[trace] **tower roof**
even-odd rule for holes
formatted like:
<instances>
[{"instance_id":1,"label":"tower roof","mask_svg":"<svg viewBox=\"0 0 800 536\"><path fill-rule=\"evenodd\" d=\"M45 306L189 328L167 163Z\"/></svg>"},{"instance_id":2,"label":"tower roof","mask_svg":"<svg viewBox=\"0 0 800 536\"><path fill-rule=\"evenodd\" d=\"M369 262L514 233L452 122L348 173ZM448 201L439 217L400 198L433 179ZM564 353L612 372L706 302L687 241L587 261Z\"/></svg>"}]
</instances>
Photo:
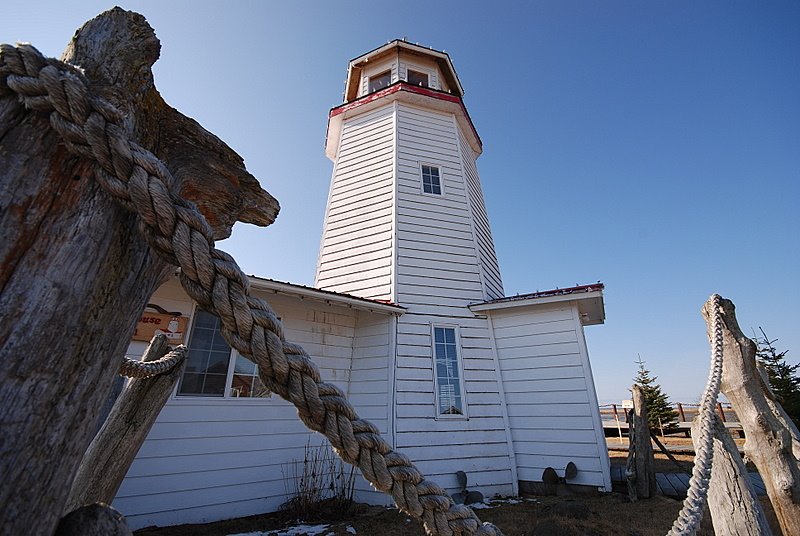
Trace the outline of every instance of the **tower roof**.
<instances>
[{"instance_id":1,"label":"tower roof","mask_svg":"<svg viewBox=\"0 0 800 536\"><path fill-rule=\"evenodd\" d=\"M459 97L464 96L464 90L459 80L449 55L445 52L411 43L401 39L395 39L354 59L349 62L348 76L345 91L345 103L354 100L357 96L361 71L364 66L370 62L374 62L396 53L402 50L407 53L423 56L436 62L453 94Z\"/></svg>"}]
</instances>

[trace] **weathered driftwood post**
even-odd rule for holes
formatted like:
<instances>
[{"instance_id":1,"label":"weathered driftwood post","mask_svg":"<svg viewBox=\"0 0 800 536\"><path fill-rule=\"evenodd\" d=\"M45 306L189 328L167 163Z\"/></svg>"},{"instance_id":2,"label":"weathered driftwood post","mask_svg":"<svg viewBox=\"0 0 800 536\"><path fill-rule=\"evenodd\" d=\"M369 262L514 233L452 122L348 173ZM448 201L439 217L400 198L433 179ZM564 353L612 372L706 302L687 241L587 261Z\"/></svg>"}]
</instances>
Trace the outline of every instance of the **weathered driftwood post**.
<instances>
[{"instance_id":1,"label":"weathered driftwood post","mask_svg":"<svg viewBox=\"0 0 800 536\"><path fill-rule=\"evenodd\" d=\"M713 464L707 498L715 533L722 535L753 536L771 536L772 534L761 506L758 500L745 465L733 440L719 417L715 415L713 429ZM698 441L701 435L700 428L700 417L696 417L692 424L692 435L695 451L699 449Z\"/></svg>"},{"instance_id":2,"label":"weathered driftwood post","mask_svg":"<svg viewBox=\"0 0 800 536\"><path fill-rule=\"evenodd\" d=\"M171 270L148 245L137 229L137 218L105 194L93 178L93 167L84 158L71 156L45 116L25 109L6 86L10 70L0 61L0 269L0 364L0 534L51 534L63 510L74 475L94 431L97 417L147 299ZM161 45L143 16L116 8L91 20L76 33L61 59L81 66L97 92L127 113L125 125L141 144L161 158L177 180L169 186L198 204L219 239L228 236L235 220L266 226L274 220L279 206L246 170L240 157L213 135L166 104L155 89L151 67L158 57Z\"/></svg>"},{"instance_id":3,"label":"weathered driftwood post","mask_svg":"<svg viewBox=\"0 0 800 536\"><path fill-rule=\"evenodd\" d=\"M742 333L735 316L735 306L730 300L722 299L720 303L723 325L723 368L721 390L731 402L745 433L746 439L744 450L746 454L756 465L761 475L774 510L784 534L800 534L800 465L793 455L792 434L775 410L765 391L761 377L757 369L755 357L756 344ZM711 332L712 303L708 301L701 310L707 322L710 337L714 336Z\"/></svg>"},{"instance_id":4,"label":"weathered driftwood post","mask_svg":"<svg viewBox=\"0 0 800 536\"><path fill-rule=\"evenodd\" d=\"M131 380L115 403L110 414L88 448L73 482L65 513L85 505L96 503L111 504L130 466L181 375L185 364L183 359L180 364L165 373L153 377ZM166 335L158 334L152 340L146 351L142 361L149 362L161 359L169 350Z\"/></svg>"},{"instance_id":5,"label":"weathered driftwood post","mask_svg":"<svg viewBox=\"0 0 800 536\"><path fill-rule=\"evenodd\" d=\"M634 409L633 414L633 427L635 431L635 458L637 498L642 499L650 498L658 493L654 468L654 455L651 443L647 412L643 393L638 385L633 385L632 389Z\"/></svg>"}]
</instances>

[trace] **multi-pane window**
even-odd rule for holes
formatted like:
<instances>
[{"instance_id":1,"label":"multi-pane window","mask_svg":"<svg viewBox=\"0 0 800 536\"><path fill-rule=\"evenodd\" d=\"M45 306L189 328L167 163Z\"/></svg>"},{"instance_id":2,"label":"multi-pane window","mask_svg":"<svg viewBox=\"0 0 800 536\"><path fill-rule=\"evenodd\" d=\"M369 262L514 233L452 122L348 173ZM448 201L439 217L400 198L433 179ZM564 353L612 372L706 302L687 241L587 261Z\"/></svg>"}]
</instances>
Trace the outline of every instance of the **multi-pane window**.
<instances>
[{"instance_id":1,"label":"multi-pane window","mask_svg":"<svg viewBox=\"0 0 800 536\"><path fill-rule=\"evenodd\" d=\"M421 165L423 190L425 193L441 195L442 191L441 185L440 172L439 168L433 166Z\"/></svg>"},{"instance_id":2,"label":"multi-pane window","mask_svg":"<svg viewBox=\"0 0 800 536\"><path fill-rule=\"evenodd\" d=\"M423 73L409 69L407 71L407 80L410 84L424 87L428 87L428 74Z\"/></svg>"},{"instance_id":3,"label":"multi-pane window","mask_svg":"<svg viewBox=\"0 0 800 536\"><path fill-rule=\"evenodd\" d=\"M386 71L375 76L369 77L369 93L374 92L389 86L391 83L391 71Z\"/></svg>"},{"instance_id":4,"label":"multi-pane window","mask_svg":"<svg viewBox=\"0 0 800 536\"><path fill-rule=\"evenodd\" d=\"M464 415L464 405L462 397L461 382L459 374L458 353L455 328L449 327L434 327L434 354L438 412L439 415Z\"/></svg>"},{"instance_id":5,"label":"multi-pane window","mask_svg":"<svg viewBox=\"0 0 800 536\"><path fill-rule=\"evenodd\" d=\"M220 330L220 320L212 314L197 308L194 316L192 329L188 347L187 364L178 388L178 395L186 396L243 397L269 397L270 393L258 376L257 366L252 362L231 349L222 337Z\"/></svg>"}]
</instances>

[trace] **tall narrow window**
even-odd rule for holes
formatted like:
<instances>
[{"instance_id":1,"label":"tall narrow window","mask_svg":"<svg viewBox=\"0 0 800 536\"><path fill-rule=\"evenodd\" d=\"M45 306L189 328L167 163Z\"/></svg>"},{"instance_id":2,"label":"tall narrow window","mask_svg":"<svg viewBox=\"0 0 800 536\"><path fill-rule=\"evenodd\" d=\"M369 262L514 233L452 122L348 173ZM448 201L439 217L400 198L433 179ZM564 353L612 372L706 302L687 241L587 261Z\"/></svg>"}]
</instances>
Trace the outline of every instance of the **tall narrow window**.
<instances>
[{"instance_id":1,"label":"tall narrow window","mask_svg":"<svg viewBox=\"0 0 800 536\"><path fill-rule=\"evenodd\" d=\"M464 407L458 361L458 352L455 328L447 327L434 327L434 351L438 415L464 415Z\"/></svg>"},{"instance_id":2,"label":"tall narrow window","mask_svg":"<svg viewBox=\"0 0 800 536\"><path fill-rule=\"evenodd\" d=\"M254 363L232 350L222 337L220 330L220 321L217 316L197 308L194 315L189 347L186 368L181 379L177 395L184 396L240 397L269 397L270 393L258 376L258 368Z\"/></svg>"},{"instance_id":3,"label":"tall narrow window","mask_svg":"<svg viewBox=\"0 0 800 536\"><path fill-rule=\"evenodd\" d=\"M435 166L421 165L423 190L425 193L441 195L442 192L439 167L433 167Z\"/></svg>"},{"instance_id":4,"label":"tall narrow window","mask_svg":"<svg viewBox=\"0 0 800 536\"><path fill-rule=\"evenodd\" d=\"M369 77L369 93L374 92L389 86L391 83L391 71L386 71L375 76Z\"/></svg>"},{"instance_id":5,"label":"tall narrow window","mask_svg":"<svg viewBox=\"0 0 800 536\"><path fill-rule=\"evenodd\" d=\"M408 83L412 84L417 86L428 87L428 75L414 70L408 69L407 72L407 79Z\"/></svg>"}]
</instances>

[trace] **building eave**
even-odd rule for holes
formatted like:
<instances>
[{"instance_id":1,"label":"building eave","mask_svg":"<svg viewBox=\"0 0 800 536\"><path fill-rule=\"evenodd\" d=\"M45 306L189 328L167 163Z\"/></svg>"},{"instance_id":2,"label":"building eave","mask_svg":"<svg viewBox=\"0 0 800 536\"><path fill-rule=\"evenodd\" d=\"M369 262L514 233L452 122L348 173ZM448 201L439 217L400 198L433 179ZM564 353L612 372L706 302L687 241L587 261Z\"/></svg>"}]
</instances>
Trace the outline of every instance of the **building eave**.
<instances>
[{"instance_id":1,"label":"building eave","mask_svg":"<svg viewBox=\"0 0 800 536\"><path fill-rule=\"evenodd\" d=\"M413 85L406 82L399 81L381 90L364 96L351 102L332 108L329 113L329 118L325 149L326 155L331 161L335 159L340 138L341 126L345 119L362 114L389 103L399 101L431 108L448 113L453 113L462 129L472 150L479 156L482 152L482 142L461 98L450 93Z\"/></svg>"},{"instance_id":2,"label":"building eave","mask_svg":"<svg viewBox=\"0 0 800 536\"><path fill-rule=\"evenodd\" d=\"M503 298L470 305L470 310L476 313L489 313L527 307L534 307L558 303L566 303L573 302L578 306L582 325L589 325L604 324L605 314L603 293L604 285L599 283L597 284L572 287Z\"/></svg>"},{"instance_id":3,"label":"building eave","mask_svg":"<svg viewBox=\"0 0 800 536\"><path fill-rule=\"evenodd\" d=\"M320 289L311 287L254 276L248 276L252 289L260 291L270 291L274 293L299 297L303 299L308 299L370 312L393 315L403 315L407 309L398 305Z\"/></svg>"}]
</instances>

